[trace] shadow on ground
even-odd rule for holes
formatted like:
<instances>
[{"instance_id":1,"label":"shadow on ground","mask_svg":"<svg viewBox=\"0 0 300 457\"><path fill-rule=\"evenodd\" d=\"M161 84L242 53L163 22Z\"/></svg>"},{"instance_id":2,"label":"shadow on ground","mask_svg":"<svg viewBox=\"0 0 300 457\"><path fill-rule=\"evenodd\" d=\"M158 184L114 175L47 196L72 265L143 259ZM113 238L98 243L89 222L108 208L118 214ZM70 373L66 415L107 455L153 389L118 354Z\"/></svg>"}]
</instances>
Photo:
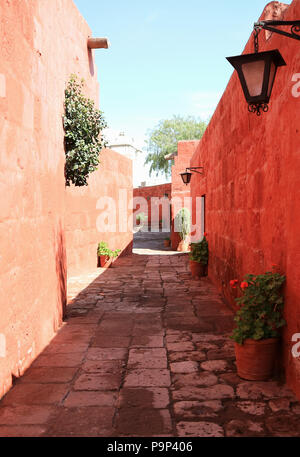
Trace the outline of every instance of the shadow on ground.
<instances>
[{"instance_id":1,"label":"shadow on ground","mask_svg":"<svg viewBox=\"0 0 300 457\"><path fill-rule=\"evenodd\" d=\"M100 269L68 279L68 302L66 322L48 346L0 403L0 436L156 436L201 436L300 436L300 407L292 393L285 387L274 381L259 383L243 381L236 374L233 344L228 337L233 325L232 312L226 305L208 278L192 279L189 271L187 255L169 255L165 250L163 255L134 255L120 258L108 269ZM148 241L160 243L161 238L150 239L151 234ZM146 242L136 237L137 242L148 246Z\"/></svg>"}]
</instances>

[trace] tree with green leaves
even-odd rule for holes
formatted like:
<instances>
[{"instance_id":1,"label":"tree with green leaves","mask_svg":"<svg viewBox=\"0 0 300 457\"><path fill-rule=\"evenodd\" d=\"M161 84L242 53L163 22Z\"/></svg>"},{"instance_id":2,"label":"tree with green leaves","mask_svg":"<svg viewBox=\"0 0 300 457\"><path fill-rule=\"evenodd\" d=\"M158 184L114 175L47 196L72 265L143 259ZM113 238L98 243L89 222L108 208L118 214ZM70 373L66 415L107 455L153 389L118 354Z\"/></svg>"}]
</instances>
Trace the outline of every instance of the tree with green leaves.
<instances>
[{"instance_id":1,"label":"tree with green leaves","mask_svg":"<svg viewBox=\"0 0 300 457\"><path fill-rule=\"evenodd\" d=\"M176 154L178 141L187 140L197 140L201 139L205 131L207 124L203 121L192 116L182 117L184 116L173 116L173 119L162 120L148 133L149 137L147 142L148 152L146 159L145 164L150 164L150 175L154 172L156 172L156 177L160 172L165 173L166 177L170 176L171 170L171 162L164 157L171 154Z\"/></svg>"}]
</instances>

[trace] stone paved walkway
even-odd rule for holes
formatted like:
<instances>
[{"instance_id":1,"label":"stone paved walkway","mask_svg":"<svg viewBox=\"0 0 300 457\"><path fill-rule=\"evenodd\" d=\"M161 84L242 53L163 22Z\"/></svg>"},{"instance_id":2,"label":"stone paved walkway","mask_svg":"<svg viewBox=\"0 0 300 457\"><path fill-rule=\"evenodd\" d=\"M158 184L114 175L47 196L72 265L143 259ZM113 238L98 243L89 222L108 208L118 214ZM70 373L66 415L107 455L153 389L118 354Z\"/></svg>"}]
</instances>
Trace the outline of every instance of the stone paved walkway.
<instances>
[{"instance_id":1,"label":"stone paved walkway","mask_svg":"<svg viewBox=\"0 0 300 457\"><path fill-rule=\"evenodd\" d=\"M243 381L236 376L233 345L227 336L232 327L232 315L208 279L192 280L188 269L187 256L152 256L134 255L119 259L113 267L99 274L100 270L70 281L69 290L70 297L75 297L69 306L68 319L51 343L0 403L0 436L216 436L300 436L300 407L290 390L274 381L264 383Z\"/></svg>"}]
</instances>

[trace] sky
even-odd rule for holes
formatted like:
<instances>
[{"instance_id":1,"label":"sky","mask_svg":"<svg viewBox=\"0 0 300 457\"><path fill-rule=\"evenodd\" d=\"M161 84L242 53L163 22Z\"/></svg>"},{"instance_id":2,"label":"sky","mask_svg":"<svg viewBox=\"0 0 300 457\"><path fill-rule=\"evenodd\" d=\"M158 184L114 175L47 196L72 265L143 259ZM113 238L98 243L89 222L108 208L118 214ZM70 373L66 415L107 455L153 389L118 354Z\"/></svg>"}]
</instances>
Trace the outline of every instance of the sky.
<instances>
[{"instance_id":1,"label":"sky","mask_svg":"<svg viewBox=\"0 0 300 457\"><path fill-rule=\"evenodd\" d=\"M232 68L225 57L241 54L253 30L253 24L259 17L268 1L264 0L241 1L235 0L154 0L150 2L145 0L73 0L90 27L94 37L108 37L111 45L109 49L100 49L95 51L100 89L100 107L113 133L124 132L135 140L137 147L143 151L134 157L134 187L146 180L147 185L159 184L167 181L164 176L149 176L149 169L144 164L147 148L145 141L149 132L160 120L171 118L175 115L192 115L206 121L212 115L232 73Z\"/></svg>"}]
</instances>

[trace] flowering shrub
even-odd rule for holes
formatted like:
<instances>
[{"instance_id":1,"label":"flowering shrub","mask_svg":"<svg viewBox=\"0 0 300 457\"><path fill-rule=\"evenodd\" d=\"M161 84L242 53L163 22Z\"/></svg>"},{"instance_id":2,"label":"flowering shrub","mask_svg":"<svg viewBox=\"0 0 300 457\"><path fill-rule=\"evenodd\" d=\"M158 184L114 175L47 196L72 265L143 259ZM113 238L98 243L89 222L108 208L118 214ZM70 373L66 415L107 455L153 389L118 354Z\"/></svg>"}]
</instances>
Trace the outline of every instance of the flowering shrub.
<instances>
[{"instance_id":1,"label":"flowering shrub","mask_svg":"<svg viewBox=\"0 0 300 457\"><path fill-rule=\"evenodd\" d=\"M286 324L282 316L284 304L283 296L281 290L286 277L274 271L258 275L248 274L240 285L242 296L235 299L240 308L237 312L235 317L236 327L230 337L241 345L247 338L257 340L278 337L280 328ZM230 284L235 290L238 286L238 280L232 280Z\"/></svg>"}]
</instances>

